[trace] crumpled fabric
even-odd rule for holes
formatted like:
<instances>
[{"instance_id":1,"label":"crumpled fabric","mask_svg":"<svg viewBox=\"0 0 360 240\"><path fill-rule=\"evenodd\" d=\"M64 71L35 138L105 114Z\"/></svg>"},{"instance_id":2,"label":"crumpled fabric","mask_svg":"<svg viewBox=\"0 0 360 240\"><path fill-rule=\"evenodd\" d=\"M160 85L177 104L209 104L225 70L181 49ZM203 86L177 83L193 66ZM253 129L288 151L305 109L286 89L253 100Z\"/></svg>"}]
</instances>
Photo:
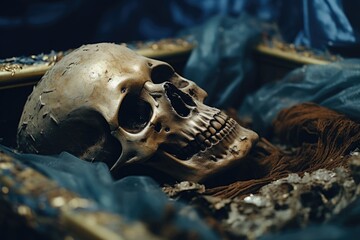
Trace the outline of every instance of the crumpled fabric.
<instances>
[{"instance_id":1,"label":"crumpled fabric","mask_svg":"<svg viewBox=\"0 0 360 240\"><path fill-rule=\"evenodd\" d=\"M217 234L207 226L194 210L179 202L171 201L162 191L159 185L151 178L144 176L131 176L115 181L111 177L110 172L106 164L102 163L91 163L80 159L68 153L64 152L58 155L50 156L46 156L34 154L19 154L4 146L0 145L0 150L19 160L26 165L49 177L49 179L56 181L59 185L75 193L96 203L96 209L118 214L123 218L130 222L139 221L146 224L160 224L164 224L167 210L170 206L174 210L172 218L168 218L166 224L180 231L189 232L195 232L200 239L218 239ZM45 210L54 215L53 209L41 209L43 215ZM27 202L25 198L21 202ZM183 214L184 210L187 214Z\"/></svg>"},{"instance_id":2,"label":"crumpled fabric","mask_svg":"<svg viewBox=\"0 0 360 240\"><path fill-rule=\"evenodd\" d=\"M296 69L285 76L282 80L267 84L262 87L254 93L247 96L239 109L239 116L252 119L253 123L253 129L263 134L269 129L273 120L279 111L303 102L313 102L345 114L349 117L355 119L360 119L360 59L349 59L325 65L309 65Z\"/></svg>"},{"instance_id":3,"label":"crumpled fabric","mask_svg":"<svg viewBox=\"0 0 360 240\"><path fill-rule=\"evenodd\" d=\"M331 45L346 44L351 45L358 41L357 36L358 33L354 31L354 29L345 12L344 11L343 2L347 2L340 0L303 0L303 24L294 42L296 44L308 46L313 48L324 49Z\"/></svg>"},{"instance_id":4,"label":"crumpled fabric","mask_svg":"<svg viewBox=\"0 0 360 240\"><path fill-rule=\"evenodd\" d=\"M184 76L194 81L208 93L207 104L220 108L236 107L240 103L244 96L253 86L255 69L251 58L250 51L256 43L262 32L269 32L269 36L277 31L258 19L242 13L239 17L217 16L212 18L202 25L181 32L180 36L190 35L189 39L196 42L197 46L192 52L184 70ZM353 45L357 42L357 32L355 27L358 22L351 21L344 11L344 7L341 0L310 1L304 0L302 2L296 1L295 6L289 6L287 2L277 1L277 7L269 11L270 19L276 20L279 25L279 29L284 38L288 41L320 49L325 49L329 47ZM284 7L289 7L287 14Z\"/></svg>"},{"instance_id":5,"label":"crumpled fabric","mask_svg":"<svg viewBox=\"0 0 360 240\"><path fill-rule=\"evenodd\" d=\"M210 105L220 108L224 108L236 105L246 93L246 87L245 83L251 85L251 79L253 75L253 61L250 59L252 48L256 43L261 31L262 27L260 22L244 14L240 18L223 17L219 16L211 19L205 24L181 33L184 36L190 36L189 38L196 43L196 48L193 50L184 70L185 77L194 81L209 94L205 102Z\"/></svg>"}]
</instances>

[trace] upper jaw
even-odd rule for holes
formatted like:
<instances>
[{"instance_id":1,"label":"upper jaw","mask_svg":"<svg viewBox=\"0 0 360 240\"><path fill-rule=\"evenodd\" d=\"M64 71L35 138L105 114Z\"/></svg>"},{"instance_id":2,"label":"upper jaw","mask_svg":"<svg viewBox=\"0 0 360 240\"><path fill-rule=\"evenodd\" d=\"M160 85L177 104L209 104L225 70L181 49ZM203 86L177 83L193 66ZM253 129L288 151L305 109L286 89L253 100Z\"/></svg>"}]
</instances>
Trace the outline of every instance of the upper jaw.
<instances>
[{"instance_id":1,"label":"upper jaw","mask_svg":"<svg viewBox=\"0 0 360 240\"><path fill-rule=\"evenodd\" d=\"M182 147L176 144L162 144L159 149L162 152L166 153L167 156L171 156L179 161L187 161L195 159L204 158L211 161L216 162L226 159L239 157L239 158L246 154L253 144L258 139L258 135L252 131L242 127L233 119L229 117L223 112L219 112L214 115L212 121L211 119L205 131L199 132Z\"/></svg>"},{"instance_id":2,"label":"upper jaw","mask_svg":"<svg viewBox=\"0 0 360 240\"><path fill-rule=\"evenodd\" d=\"M217 110L197 118L198 125L197 129L201 129L192 134L192 137L186 138L181 138L180 134L178 139L182 139L179 143L176 140L171 142L167 141L159 146L157 153L159 160L155 162L149 161L148 163L178 179L184 180L201 181L212 175L225 169L237 163L247 156L251 149L258 139L258 135L251 130L242 127L234 120L219 110Z\"/></svg>"},{"instance_id":3,"label":"upper jaw","mask_svg":"<svg viewBox=\"0 0 360 240\"><path fill-rule=\"evenodd\" d=\"M193 156L202 152L206 152L215 147L225 139L233 130L233 124L236 122L230 118L224 113L219 111L211 118L206 125L206 127L202 127L203 130L198 132L194 133L192 138L190 138L181 148L176 142L171 144L165 142L159 147L161 151L169 153L175 157L180 160L190 160Z\"/></svg>"}]
</instances>

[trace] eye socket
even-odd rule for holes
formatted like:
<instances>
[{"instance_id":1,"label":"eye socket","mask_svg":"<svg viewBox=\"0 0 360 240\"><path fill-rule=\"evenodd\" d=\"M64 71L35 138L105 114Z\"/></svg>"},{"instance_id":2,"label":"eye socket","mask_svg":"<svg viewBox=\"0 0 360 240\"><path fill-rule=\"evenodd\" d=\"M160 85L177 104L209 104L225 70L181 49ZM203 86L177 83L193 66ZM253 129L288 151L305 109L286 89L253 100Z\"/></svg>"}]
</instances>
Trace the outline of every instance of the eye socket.
<instances>
[{"instance_id":1,"label":"eye socket","mask_svg":"<svg viewBox=\"0 0 360 240\"><path fill-rule=\"evenodd\" d=\"M124 99L120 107L118 115L119 122L119 126L123 128L126 131L132 133L137 133L144 129L150 120L152 115L152 110L150 104L141 99L137 96L133 94L128 94Z\"/></svg>"},{"instance_id":2,"label":"eye socket","mask_svg":"<svg viewBox=\"0 0 360 240\"><path fill-rule=\"evenodd\" d=\"M167 65L163 64L165 65L160 65L153 68L151 74L151 80L154 82L152 83L159 84L168 81L170 81L174 74L174 70L168 65Z\"/></svg>"}]
</instances>

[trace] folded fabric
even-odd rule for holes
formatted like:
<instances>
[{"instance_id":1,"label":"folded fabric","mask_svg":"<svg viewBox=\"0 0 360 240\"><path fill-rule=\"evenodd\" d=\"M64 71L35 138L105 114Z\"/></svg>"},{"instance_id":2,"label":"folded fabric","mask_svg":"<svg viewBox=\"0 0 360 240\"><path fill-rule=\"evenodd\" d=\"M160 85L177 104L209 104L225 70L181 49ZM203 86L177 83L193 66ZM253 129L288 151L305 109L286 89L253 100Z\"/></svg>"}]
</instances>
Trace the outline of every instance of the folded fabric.
<instances>
[{"instance_id":1,"label":"folded fabric","mask_svg":"<svg viewBox=\"0 0 360 240\"><path fill-rule=\"evenodd\" d=\"M189 38L196 43L196 47L192 52L190 57L185 67L184 74L185 77L194 81L208 93L206 104L221 108L225 108L235 106L245 95L252 84L254 74L253 69L253 62L251 58L252 47L256 44L262 29L262 23L255 19L245 14L237 18L226 17L222 16L214 17L203 25L195 28L189 29L181 33L182 36L190 36Z\"/></svg>"},{"instance_id":2,"label":"folded fabric","mask_svg":"<svg viewBox=\"0 0 360 240\"><path fill-rule=\"evenodd\" d=\"M156 230L155 235L161 236L165 238L170 237L195 235L200 239L219 239L219 237L198 215L195 210L181 203L170 200L162 191L159 185L149 177L141 176L130 176L116 181L112 179L110 172L106 164L102 163L92 163L81 160L68 153L64 152L55 156L47 156L32 154L19 154L10 149L0 145L0 151L5 153L20 161L27 166L36 170L53 180L58 184L82 197L94 202L96 205L96 209L113 213L118 214L124 219L131 222L140 221L150 228L150 230ZM37 207L30 204L28 207L35 212L40 210L42 215L54 215L54 209L50 208L40 209L31 209ZM31 203L31 201L14 196L12 203L13 205ZM42 228L42 232L46 234L47 229ZM170 232L166 231L170 228L174 230ZM181 214L184 210L188 214ZM156 226L156 229L151 229L152 226Z\"/></svg>"},{"instance_id":3,"label":"folded fabric","mask_svg":"<svg viewBox=\"0 0 360 240\"><path fill-rule=\"evenodd\" d=\"M303 102L313 102L345 114L351 118L360 119L360 59L348 59L341 61L326 65L309 65L295 70L288 74L284 79L271 83L265 85L253 94L247 96L239 109L239 116L252 119L253 123L253 129L264 135L270 127L272 122L276 116L282 109L290 107Z\"/></svg>"}]
</instances>

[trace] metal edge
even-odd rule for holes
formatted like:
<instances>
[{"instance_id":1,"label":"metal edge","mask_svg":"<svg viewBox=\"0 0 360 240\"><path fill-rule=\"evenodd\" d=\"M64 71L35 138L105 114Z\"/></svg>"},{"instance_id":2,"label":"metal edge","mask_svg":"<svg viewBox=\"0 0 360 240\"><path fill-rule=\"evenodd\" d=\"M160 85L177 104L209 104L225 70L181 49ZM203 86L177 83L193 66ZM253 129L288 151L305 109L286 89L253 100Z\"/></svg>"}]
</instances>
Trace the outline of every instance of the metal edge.
<instances>
[{"instance_id":1,"label":"metal edge","mask_svg":"<svg viewBox=\"0 0 360 240\"><path fill-rule=\"evenodd\" d=\"M28 78L38 77L43 75L50 67L54 65L54 63L50 64L44 63L46 64L40 64L32 66L26 66L26 64L23 68L16 71L0 71L0 84L6 84L14 82L16 83L16 80Z\"/></svg>"},{"instance_id":2,"label":"metal edge","mask_svg":"<svg viewBox=\"0 0 360 240\"><path fill-rule=\"evenodd\" d=\"M305 55L303 55L294 51L285 51L281 49L273 47L270 47L264 44L260 44L255 47L256 51L260 53L284 60L289 61L303 65L312 64L317 64L322 65L330 63L332 61L327 60L319 59L309 54L309 56Z\"/></svg>"},{"instance_id":3,"label":"metal edge","mask_svg":"<svg viewBox=\"0 0 360 240\"><path fill-rule=\"evenodd\" d=\"M151 58L159 58L170 57L188 53L194 48L193 44L186 40L178 38L180 39L165 39L153 42L142 42L131 44L118 44L120 45L124 45L129 47L139 54ZM8 66L4 66L0 71L0 89L16 87L23 86L27 82L34 82L33 78L41 78L50 67L54 65L55 61L51 61L33 65L17 65L14 67ZM67 53L72 51L70 49Z\"/></svg>"}]
</instances>

